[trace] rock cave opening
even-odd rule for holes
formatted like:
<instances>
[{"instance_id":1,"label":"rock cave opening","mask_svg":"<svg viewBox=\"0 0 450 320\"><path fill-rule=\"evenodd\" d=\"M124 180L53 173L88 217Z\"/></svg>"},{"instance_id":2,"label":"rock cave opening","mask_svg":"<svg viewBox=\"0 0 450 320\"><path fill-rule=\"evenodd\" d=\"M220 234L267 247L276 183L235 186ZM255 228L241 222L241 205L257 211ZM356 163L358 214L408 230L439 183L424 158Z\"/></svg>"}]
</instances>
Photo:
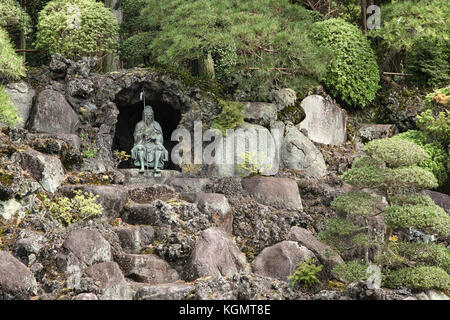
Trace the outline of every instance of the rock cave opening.
<instances>
[{"instance_id":1,"label":"rock cave opening","mask_svg":"<svg viewBox=\"0 0 450 320\"><path fill-rule=\"evenodd\" d=\"M113 150L125 151L130 156L134 143L134 132L136 124L143 119L144 102L140 100L140 94L142 90L142 85L135 85L130 88L124 89L116 95L115 103L120 113L118 117L113 145ZM171 140L172 132L177 129L181 119L181 111L179 106L167 102L167 100L171 100L159 93L146 89L145 98L145 104L149 105L153 108L155 121L161 125L163 132L164 142L164 146L168 151L170 160L166 162L163 169L166 170L181 170L179 166L173 164L170 158L172 149L178 142ZM123 162L118 167L122 169L137 168L131 158L127 161Z\"/></svg>"}]
</instances>

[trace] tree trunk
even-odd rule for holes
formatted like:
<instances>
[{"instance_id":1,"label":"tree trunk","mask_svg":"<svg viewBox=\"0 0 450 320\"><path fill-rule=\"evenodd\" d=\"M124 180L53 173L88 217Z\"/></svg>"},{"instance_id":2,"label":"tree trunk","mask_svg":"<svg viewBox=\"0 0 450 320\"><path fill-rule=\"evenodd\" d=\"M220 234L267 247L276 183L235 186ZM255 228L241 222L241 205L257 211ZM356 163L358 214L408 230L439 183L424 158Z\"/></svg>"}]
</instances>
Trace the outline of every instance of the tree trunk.
<instances>
[{"instance_id":1,"label":"tree trunk","mask_svg":"<svg viewBox=\"0 0 450 320\"><path fill-rule=\"evenodd\" d=\"M361 11L362 15L363 31L365 35L367 31L367 1L365 0L361 0Z\"/></svg>"},{"instance_id":2,"label":"tree trunk","mask_svg":"<svg viewBox=\"0 0 450 320\"><path fill-rule=\"evenodd\" d=\"M198 76L205 79L214 80L215 78L214 62L211 53L208 53L208 55L199 59L197 62L198 64Z\"/></svg>"},{"instance_id":3,"label":"tree trunk","mask_svg":"<svg viewBox=\"0 0 450 320\"><path fill-rule=\"evenodd\" d=\"M104 59L103 64L102 70L105 72L111 72L116 71L120 69L120 58L119 54L115 53L107 53ZM108 9L109 7L115 15L119 26L122 22L123 18L123 14L121 9L116 9L119 0L105 0L105 5ZM119 37L115 40L120 41Z\"/></svg>"}]
</instances>

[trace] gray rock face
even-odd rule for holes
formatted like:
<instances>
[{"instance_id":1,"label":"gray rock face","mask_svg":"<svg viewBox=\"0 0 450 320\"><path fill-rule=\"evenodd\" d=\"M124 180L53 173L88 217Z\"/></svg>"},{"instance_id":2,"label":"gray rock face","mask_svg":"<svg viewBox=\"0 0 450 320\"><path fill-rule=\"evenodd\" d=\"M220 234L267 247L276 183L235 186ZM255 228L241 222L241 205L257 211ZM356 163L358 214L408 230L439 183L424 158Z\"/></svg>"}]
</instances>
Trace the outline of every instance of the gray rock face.
<instances>
[{"instance_id":1,"label":"gray rock face","mask_svg":"<svg viewBox=\"0 0 450 320\"><path fill-rule=\"evenodd\" d=\"M284 108L295 105L296 99L296 95L295 91L289 88L282 88L284 89L275 90L271 92L271 98L272 102L276 105L277 109L278 112L283 110Z\"/></svg>"},{"instance_id":2,"label":"gray rock face","mask_svg":"<svg viewBox=\"0 0 450 320\"><path fill-rule=\"evenodd\" d=\"M397 130L396 126L393 124L361 124L356 137L356 142L355 146L357 150L361 150L364 145L369 142L376 139L386 138L390 138L396 134Z\"/></svg>"},{"instance_id":3,"label":"gray rock face","mask_svg":"<svg viewBox=\"0 0 450 320\"><path fill-rule=\"evenodd\" d=\"M240 272L248 272L249 270L244 254L240 252L229 235L223 231L215 228L209 228L201 233L198 238L195 246L185 268L185 272L187 280L193 280L204 277L211 276L231 276Z\"/></svg>"},{"instance_id":4,"label":"gray rock face","mask_svg":"<svg viewBox=\"0 0 450 320\"><path fill-rule=\"evenodd\" d=\"M318 95L312 95L304 99L301 104L302 109L305 111L306 117L298 126L299 129L306 129L308 134L308 138L315 142L319 143L335 145L340 145L347 140L346 129L346 112L334 104L333 102Z\"/></svg>"},{"instance_id":5,"label":"gray rock face","mask_svg":"<svg viewBox=\"0 0 450 320\"><path fill-rule=\"evenodd\" d=\"M22 205L14 199L10 199L6 201L0 201L0 218L5 220L9 220L15 216L21 211L22 207Z\"/></svg>"},{"instance_id":6,"label":"gray rock face","mask_svg":"<svg viewBox=\"0 0 450 320\"><path fill-rule=\"evenodd\" d=\"M115 218L119 217L127 201L128 197L127 190L120 186L108 186L86 185L71 185L69 186L64 186L59 189L60 192L65 195L71 197L73 196L76 190L81 190L85 192L91 193L99 196L97 201L104 208L103 213L106 216L110 218Z\"/></svg>"},{"instance_id":7,"label":"gray rock face","mask_svg":"<svg viewBox=\"0 0 450 320\"><path fill-rule=\"evenodd\" d=\"M17 126L20 128L24 128L29 118L30 113L32 108L32 102L35 92L31 86L24 81L13 83L8 84L5 89L6 93L9 95L12 102L17 108L18 114L21 118L21 122Z\"/></svg>"},{"instance_id":8,"label":"gray rock face","mask_svg":"<svg viewBox=\"0 0 450 320\"><path fill-rule=\"evenodd\" d=\"M248 193L258 201L264 204L272 206L281 209L287 209L302 210L302 205L300 195L298 189L297 183L293 180L285 178L267 177L260 177L256 176L256 177L247 178L242 180L242 186Z\"/></svg>"},{"instance_id":9,"label":"gray rock face","mask_svg":"<svg viewBox=\"0 0 450 320\"><path fill-rule=\"evenodd\" d=\"M313 252L317 257L321 263L322 263L330 270L339 264L343 262L342 258L337 254L327 245L317 240L309 230L299 227L292 227L292 228L287 237L287 240L291 241L295 241L304 246Z\"/></svg>"},{"instance_id":10,"label":"gray rock face","mask_svg":"<svg viewBox=\"0 0 450 320\"><path fill-rule=\"evenodd\" d=\"M77 115L66 100L64 96L59 92L47 89L40 93L34 106L30 119L30 130L34 132L43 133L75 133L79 123L79 120Z\"/></svg>"},{"instance_id":11,"label":"gray rock face","mask_svg":"<svg viewBox=\"0 0 450 320\"><path fill-rule=\"evenodd\" d=\"M244 120L251 123L263 126L269 126L276 121L277 117L277 109L276 105L271 103L257 102L247 102L243 104L245 108L244 116Z\"/></svg>"},{"instance_id":12,"label":"gray rock face","mask_svg":"<svg viewBox=\"0 0 450 320\"><path fill-rule=\"evenodd\" d=\"M157 284L174 282L179 279L178 273L166 262L157 256L152 254L143 255L131 254L126 254L120 258L119 264L125 276L138 282L142 282L150 284Z\"/></svg>"},{"instance_id":13,"label":"gray rock face","mask_svg":"<svg viewBox=\"0 0 450 320\"><path fill-rule=\"evenodd\" d=\"M95 294L91 293L83 293L79 294L71 300L98 300L98 298Z\"/></svg>"},{"instance_id":14,"label":"gray rock face","mask_svg":"<svg viewBox=\"0 0 450 320\"><path fill-rule=\"evenodd\" d=\"M195 287L190 284L181 282L173 283L154 285L144 286L138 289L135 295L135 300L185 300L191 293Z\"/></svg>"},{"instance_id":15,"label":"gray rock face","mask_svg":"<svg viewBox=\"0 0 450 320\"><path fill-rule=\"evenodd\" d=\"M223 194L213 193L206 193L200 192L198 193L187 193L183 194L183 198L185 198L189 201L197 204L198 208L207 215L211 217L213 224L217 227L231 234L233 221L232 209L227 199Z\"/></svg>"},{"instance_id":16,"label":"gray rock face","mask_svg":"<svg viewBox=\"0 0 450 320\"><path fill-rule=\"evenodd\" d=\"M284 137L281 145L280 154L280 164L282 168L289 169L301 170L311 177L321 177L327 173L327 167L322 154L318 148L304 135L293 125L289 123L285 126Z\"/></svg>"},{"instance_id":17,"label":"gray rock face","mask_svg":"<svg viewBox=\"0 0 450 320\"><path fill-rule=\"evenodd\" d=\"M37 294L37 286L36 281L31 271L23 264L6 251L0 251L0 300L22 300L30 298L32 296Z\"/></svg>"},{"instance_id":18,"label":"gray rock face","mask_svg":"<svg viewBox=\"0 0 450 320\"><path fill-rule=\"evenodd\" d=\"M118 237L121 243L123 250L128 253L136 254L140 253L143 249L147 248L153 241L155 233L153 227L149 226L136 226L138 227L125 228L115 228L114 230Z\"/></svg>"},{"instance_id":19,"label":"gray rock face","mask_svg":"<svg viewBox=\"0 0 450 320\"><path fill-rule=\"evenodd\" d=\"M173 177L175 178L170 178L167 182L167 184L173 187L176 191L181 192L202 192L211 181L207 178L186 178L180 177L182 178Z\"/></svg>"},{"instance_id":20,"label":"gray rock face","mask_svg":"<svg viewBox=\"0 0 450 320\"><path fill-rule=\"evenodd\" d=\"M310 258L314 258L315 256L313 252L303 246L299 246L297 242L291 241L283 241L270 247L265 248L255 259L252 264L252 268L254 273L284 281L288 281L287 277L293 274L299 262L303 262Z\"/></svg>"},{"instance_id":21,"label":"gray rock face","mask_svg":"<svg viewBox=\"0 0 450 320\"><path fill-rule=\"evenodd\" d=\"M71 266L77 266L82 269L95 263L108 262L112 260L111 246L101 235L99 232L92 230L80 229L72 231L64 242L57 258L57 264L59 269L64 271L70 269Z\"/></svg>"},{"instance_id":22,"label":"gray rock face","mask_svg":"<svg viewBox=\"0 0 450 320\"><path fill-rule=\"evenodd\" d=\"M96 286L97 296L99 300L131 300L133 296L133 292L132 290L126 281L117 263L115 262L102 262L94 265L85 270L85 275L93 280Z\"/></svg>"},{"instance_id":23,"label":"gray rock face","mask_svg":"<svg viewBox=\"0 0 450 320\"><path fill-rule=\"evenodd\" d=\"M21 234L19 239L15 242L14 249L14 255L21 260L24 264L28 265L30 261L30 255L34 255L37 256L42 248L46 245L47 239L41 234L37 232L31 231L26 231Z\"/></svg>"},{"instance_id":24,"label":"gray rock face","mask_svg":"<svg viewBox=\"0 0 450 320\"><path fill-rule=\"evenodd\" d=\"M59 158L41 153L32 149L30 149L17 153L12 156L19 162L22 168L30 173L31 176L38 181L44 190L48 192L55 192L65 178L65 174L63 166Z\"/></svg>"}]
</instances>

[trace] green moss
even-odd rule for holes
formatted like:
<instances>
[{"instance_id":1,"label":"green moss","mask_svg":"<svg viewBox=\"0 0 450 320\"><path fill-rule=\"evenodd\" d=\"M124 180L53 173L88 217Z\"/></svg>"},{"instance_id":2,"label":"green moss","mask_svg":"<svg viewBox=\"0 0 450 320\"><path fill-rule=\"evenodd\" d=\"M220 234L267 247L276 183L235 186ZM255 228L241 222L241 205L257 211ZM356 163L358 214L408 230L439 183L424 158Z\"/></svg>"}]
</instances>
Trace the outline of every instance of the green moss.
<instances>
[{"instance_id":1,"label":"green moss","mask_svg":"<svg viewBox=\"0 0 450 320\"><path fill-rule=\"evenodd\" d=\"M286 107L278 113L278 120L283 121L281 122L286 122L288 121L294 123L292 124L297 124L301 122L305 119L306 116L304 112L300 106L296 105L291 105L293 106Z\"/></svg>"},{"instance_id":2,"label":"green moss","mask_svg":"<svg viewBox=\"0 0 450 320\"><path fill-rule=\"evenodd\" d=\"M0 169L0 184L4 186L8 187L12 185L14 181L14 176L11 174L10 174L3 172Z\"/></svg>"}]
</instances>

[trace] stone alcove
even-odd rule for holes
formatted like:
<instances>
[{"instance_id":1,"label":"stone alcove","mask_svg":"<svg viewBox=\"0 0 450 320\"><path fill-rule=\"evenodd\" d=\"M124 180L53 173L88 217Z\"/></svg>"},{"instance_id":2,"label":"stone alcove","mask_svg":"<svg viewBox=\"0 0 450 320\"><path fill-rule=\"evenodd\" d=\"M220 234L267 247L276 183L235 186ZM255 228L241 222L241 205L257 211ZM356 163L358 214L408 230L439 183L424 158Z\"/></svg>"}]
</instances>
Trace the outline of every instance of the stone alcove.
<instances>
[{"instance_id":1,"label":"stone alcove","mask_svg":"<svg viewBox=\"0 0 450 320\"><path fill-rule=\"evenodd\" d=\"M140 100L140 94L143 88L145 89L145 104L153 107L155 120L162 126L164 141L164 147L168 150L170 159L171 150L178 143L175 141L171 141L172 132L177 129L180 123L183 111L183 106L178 99L158 90L152 89L151 83L134 83L133 85L122 90L116 94L114 102L120 112L118 116L112 150L124 151L128 154L131 154L131 150L134 144L134 130L137 123L142 120L142 116L144 107L144 102ZM119 168L136 168L131 158L129 161L120 164ZM179 170L179 167L173 164L170 160L165 163L164 169Z\"/></svg>"}]
</instances>

